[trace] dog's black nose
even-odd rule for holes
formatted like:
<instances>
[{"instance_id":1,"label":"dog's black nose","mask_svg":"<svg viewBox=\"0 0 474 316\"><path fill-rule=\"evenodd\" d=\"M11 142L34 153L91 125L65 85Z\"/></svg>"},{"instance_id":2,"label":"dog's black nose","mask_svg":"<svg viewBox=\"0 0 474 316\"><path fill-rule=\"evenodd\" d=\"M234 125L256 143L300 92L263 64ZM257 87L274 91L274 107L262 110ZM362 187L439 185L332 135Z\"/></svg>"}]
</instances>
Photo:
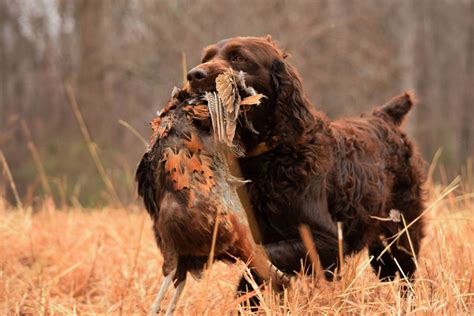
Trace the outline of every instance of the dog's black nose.
<instances>
[{"instance_id":1,"label":"dog's black nose","mask_svg":"<svg viewBox=\"0 0 474 316\"><path fill-rule=\"evenodd\" d=\"M189 71L187 75L187 79L190 83L194 82L198 82L202 80L207 77L207 73L204 69L197 67L195 67Z\"/></svg>"}]
</instances>

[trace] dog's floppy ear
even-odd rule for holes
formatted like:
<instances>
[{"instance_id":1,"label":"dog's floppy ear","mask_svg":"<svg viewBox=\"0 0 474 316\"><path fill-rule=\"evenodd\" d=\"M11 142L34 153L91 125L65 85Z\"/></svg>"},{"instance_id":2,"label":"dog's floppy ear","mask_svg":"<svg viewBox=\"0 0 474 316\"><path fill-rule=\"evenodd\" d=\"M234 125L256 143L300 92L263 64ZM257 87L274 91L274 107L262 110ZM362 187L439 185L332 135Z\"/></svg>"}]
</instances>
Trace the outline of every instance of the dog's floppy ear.
<instances>
[{"instance_id":1,"label":"dog's floppy ear","mask_svg":"<svg viewBox=\"0 0 474 316\"><path fill-rule=\"evenodd\" d=\"M314 121L313 115L310 109L311 104L305 95L303 91L301 80L295 69L284 60L275 60L272 65L271 72L273 90L276 97L275 102L275 107L274 111L276 128L276 135L282 141L288 143L296 143L301 141L301 138Z\"/></svg>"}]
</instances>

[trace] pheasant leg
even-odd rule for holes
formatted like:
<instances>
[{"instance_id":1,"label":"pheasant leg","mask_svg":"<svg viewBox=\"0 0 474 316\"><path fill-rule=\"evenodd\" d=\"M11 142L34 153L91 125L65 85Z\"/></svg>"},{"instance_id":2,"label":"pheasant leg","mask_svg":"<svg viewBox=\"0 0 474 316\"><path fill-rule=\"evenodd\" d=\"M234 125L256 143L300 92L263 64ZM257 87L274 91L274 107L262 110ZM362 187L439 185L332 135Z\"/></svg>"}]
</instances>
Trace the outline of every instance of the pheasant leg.
<instances>
[{"instance_id":1,"label":"pheasant leg","mask_svg":"<svg viewBox=\"0 0 474 316\"><path fill-rule=\"evenodd\" d=\"M171 273L167 276L166 276L155 299L151 309L150 316L154 316L159 312L160 308L161 301L162 301L170 285L174 275L174 273Z\"/></svg>"},{"instance_id":2,"label":"pheasant leg","mask_svg":"<svg viewBox=\"0 0 474 316\"><path fill-rule=\"evenodd\" d=\"M176 290L173 296L170 304L168 307L166 312L166 316L172 316L175 310L179 299L184 289L186 280L184 280L178 284L176 288Z\"/></svg>"}]
</instances>

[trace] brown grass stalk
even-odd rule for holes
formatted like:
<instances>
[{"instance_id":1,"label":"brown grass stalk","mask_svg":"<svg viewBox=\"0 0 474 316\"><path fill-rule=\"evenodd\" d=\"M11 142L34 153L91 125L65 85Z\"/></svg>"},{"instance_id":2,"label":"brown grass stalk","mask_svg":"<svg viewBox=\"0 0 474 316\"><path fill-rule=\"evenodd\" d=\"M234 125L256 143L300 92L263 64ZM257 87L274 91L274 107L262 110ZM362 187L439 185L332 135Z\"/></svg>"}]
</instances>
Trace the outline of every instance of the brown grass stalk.
<instances>
[{"instance_id":1,"label":"brown grass stalk","mask_svg":"<svg viewBox=\"0 0 474 316\"><path fill-rule=\"evenodd\" d=\"M119 120L118 123L125 127L134 135L143 143L145 148L148 148L149 144L143 136L132 126L127 122L123 120Z\"/></svg>"},{"instance_id":2,"label":"brown grass stalk","mask_svg":"<svg viewBox=\"0 0 474 316\"><path fill-rule=\"evenodd\" d=\"M105 185L109 193L113 199L118 205L124 207L119 197L115 188L106 171L97 151L97 146L93 141L88 129L77 102L75 94L71 85L68 82L65 86L69 102L70 105L74 113L87 146L90 154L93 160L101 178Z\"/></svg>"},{"instance_id":3,"label":"brown grass stalk","mask_svg":"<svg viewBox=\"0 0 474 316\"><path fill-rule=\"evenodd\" d=\"M18 209L23 210L23 205L19 196L16 186L15 182L12 175L6 159L3 153L4 152L0 150L0 159L2 163L3 169L11 188L14 195L14 196L16 203Z\"/></svg>"},{"instance_id":4,"label":"brown grass stalk","mask_svg":"<svg viewBox=\"0 0 474 316\"><path fill-rule=\"evenodd\" d=\"M182 52L182 60L181 58L182 66L182 72L183 84L184 86L187 82L187 74L188 70L187 61L186 53L184 52Z\"/></svg>"},{"instance_id":5,"label":"brown grass stalk","mask_svg":"<svg viewBox=\"0 0 474 316\"><path fill-rule=\"evenodd\" d=\"M440 147L435 153L429 167L427 175L427 184L426 182L427 187L431 187L433 180L434 173L435 171L442 153L442 149Z\"/></svg>"},{"instance_id":6,"label":"brown grass stalk","mask_svg":"<svg viewBox=\"0 0 474 316\"><path fill-rule=\"evenodd\" d=\"M314 270L313 270L317 276L319 272L319 257L316 249L311 231L307 225L300 225L299 229L301 238L302 238L303 243L307 250Z\"/></svg>"},{"instance_id":7,"label":"brown grass stalk","mask_svg":"<svg viewBox=\"0 0 474 316\"><path fill-rule=\"evenodd\" d=\"M338 240L338 247L339 263L338 267L339 271L337 272L342 273L343 269L344 260L343 247L343 233L342 222L337 222Z\"/></svg>"},{"instance_id":8,"label":"brown grass stalk","mask_svg":"<svg viewBox=\"0 0 474 316\"><path fill-rule=\"evenodd\" d=\"M221 214L220 208L217 208L217 210L215 218L215 222L212 235L211 247L209 255L208 260L204 273L204 287L205 291L203 292L207 293L207 292L209 285L210 272L213 264L215 253L215 248L217 239L217 235L219 226L220 218L220 212ZM203 311L203 307L201 306L205 305L206 296L202 296L201 301L200 299L199 311Z\"/></svg>"},{"instance_id":9,"label":"brown grass stalk","mask_svg":"<svg viewBox=\"0 0 474 316\"><path fill-rule=\"evenodd\" d=\"M44 165L41 158L36 146L34 142L29 128L25 121L21 119L21 124L22 128L27 140L27 146L31 153L38 172L40 177L40 179L43 189L47 196L52 197L52 192L45 170Z\"/></svg>"}]
</instances>

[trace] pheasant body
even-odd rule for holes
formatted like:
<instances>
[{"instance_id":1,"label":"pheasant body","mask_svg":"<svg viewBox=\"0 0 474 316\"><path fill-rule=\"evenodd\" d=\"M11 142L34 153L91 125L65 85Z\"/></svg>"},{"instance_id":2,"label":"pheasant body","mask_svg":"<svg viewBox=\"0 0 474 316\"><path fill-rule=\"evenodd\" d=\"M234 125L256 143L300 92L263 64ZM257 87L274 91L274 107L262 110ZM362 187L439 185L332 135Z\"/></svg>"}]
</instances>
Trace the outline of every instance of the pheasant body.
<instances>
[{"instance_id":1,"label":"pheasant body","mask_svg":"<svg viewBox=\"0 0 474 316\"><path fill-rule=\"evenodd\" d=\"M213 113L213 109L223 112L216 106L223 106L218 99L211 100L215 107L189 102L194 99L183 89L174 92L167 106L152 123L154 132L149 147L139 164L136 173L139 194L143 197L146 208L152 218L155 237L164 259L163 273L166 278L163 286L168 287L172 278L177 288L178 298L181 291L180 284L185 282L187 272L199 277L212 252L215 259L231 262L238 258L249 264L265 280L269 280L275 274L263 248L254 242L243 206L236 191L238 186L246 183L231 174L228 163L235 151L231 150L232 140L231 133L237 117L235 104L231 109L235 121L216 122L216 114L219 119L219 112ZM167 289L158 294L153 311L154 314ZM225 137L224 143L216 140L216 126ZM281 278L274 281L274 286L281 286ZM226 128L227 133L221 132Z\"/></svg>"}]
</instances>

